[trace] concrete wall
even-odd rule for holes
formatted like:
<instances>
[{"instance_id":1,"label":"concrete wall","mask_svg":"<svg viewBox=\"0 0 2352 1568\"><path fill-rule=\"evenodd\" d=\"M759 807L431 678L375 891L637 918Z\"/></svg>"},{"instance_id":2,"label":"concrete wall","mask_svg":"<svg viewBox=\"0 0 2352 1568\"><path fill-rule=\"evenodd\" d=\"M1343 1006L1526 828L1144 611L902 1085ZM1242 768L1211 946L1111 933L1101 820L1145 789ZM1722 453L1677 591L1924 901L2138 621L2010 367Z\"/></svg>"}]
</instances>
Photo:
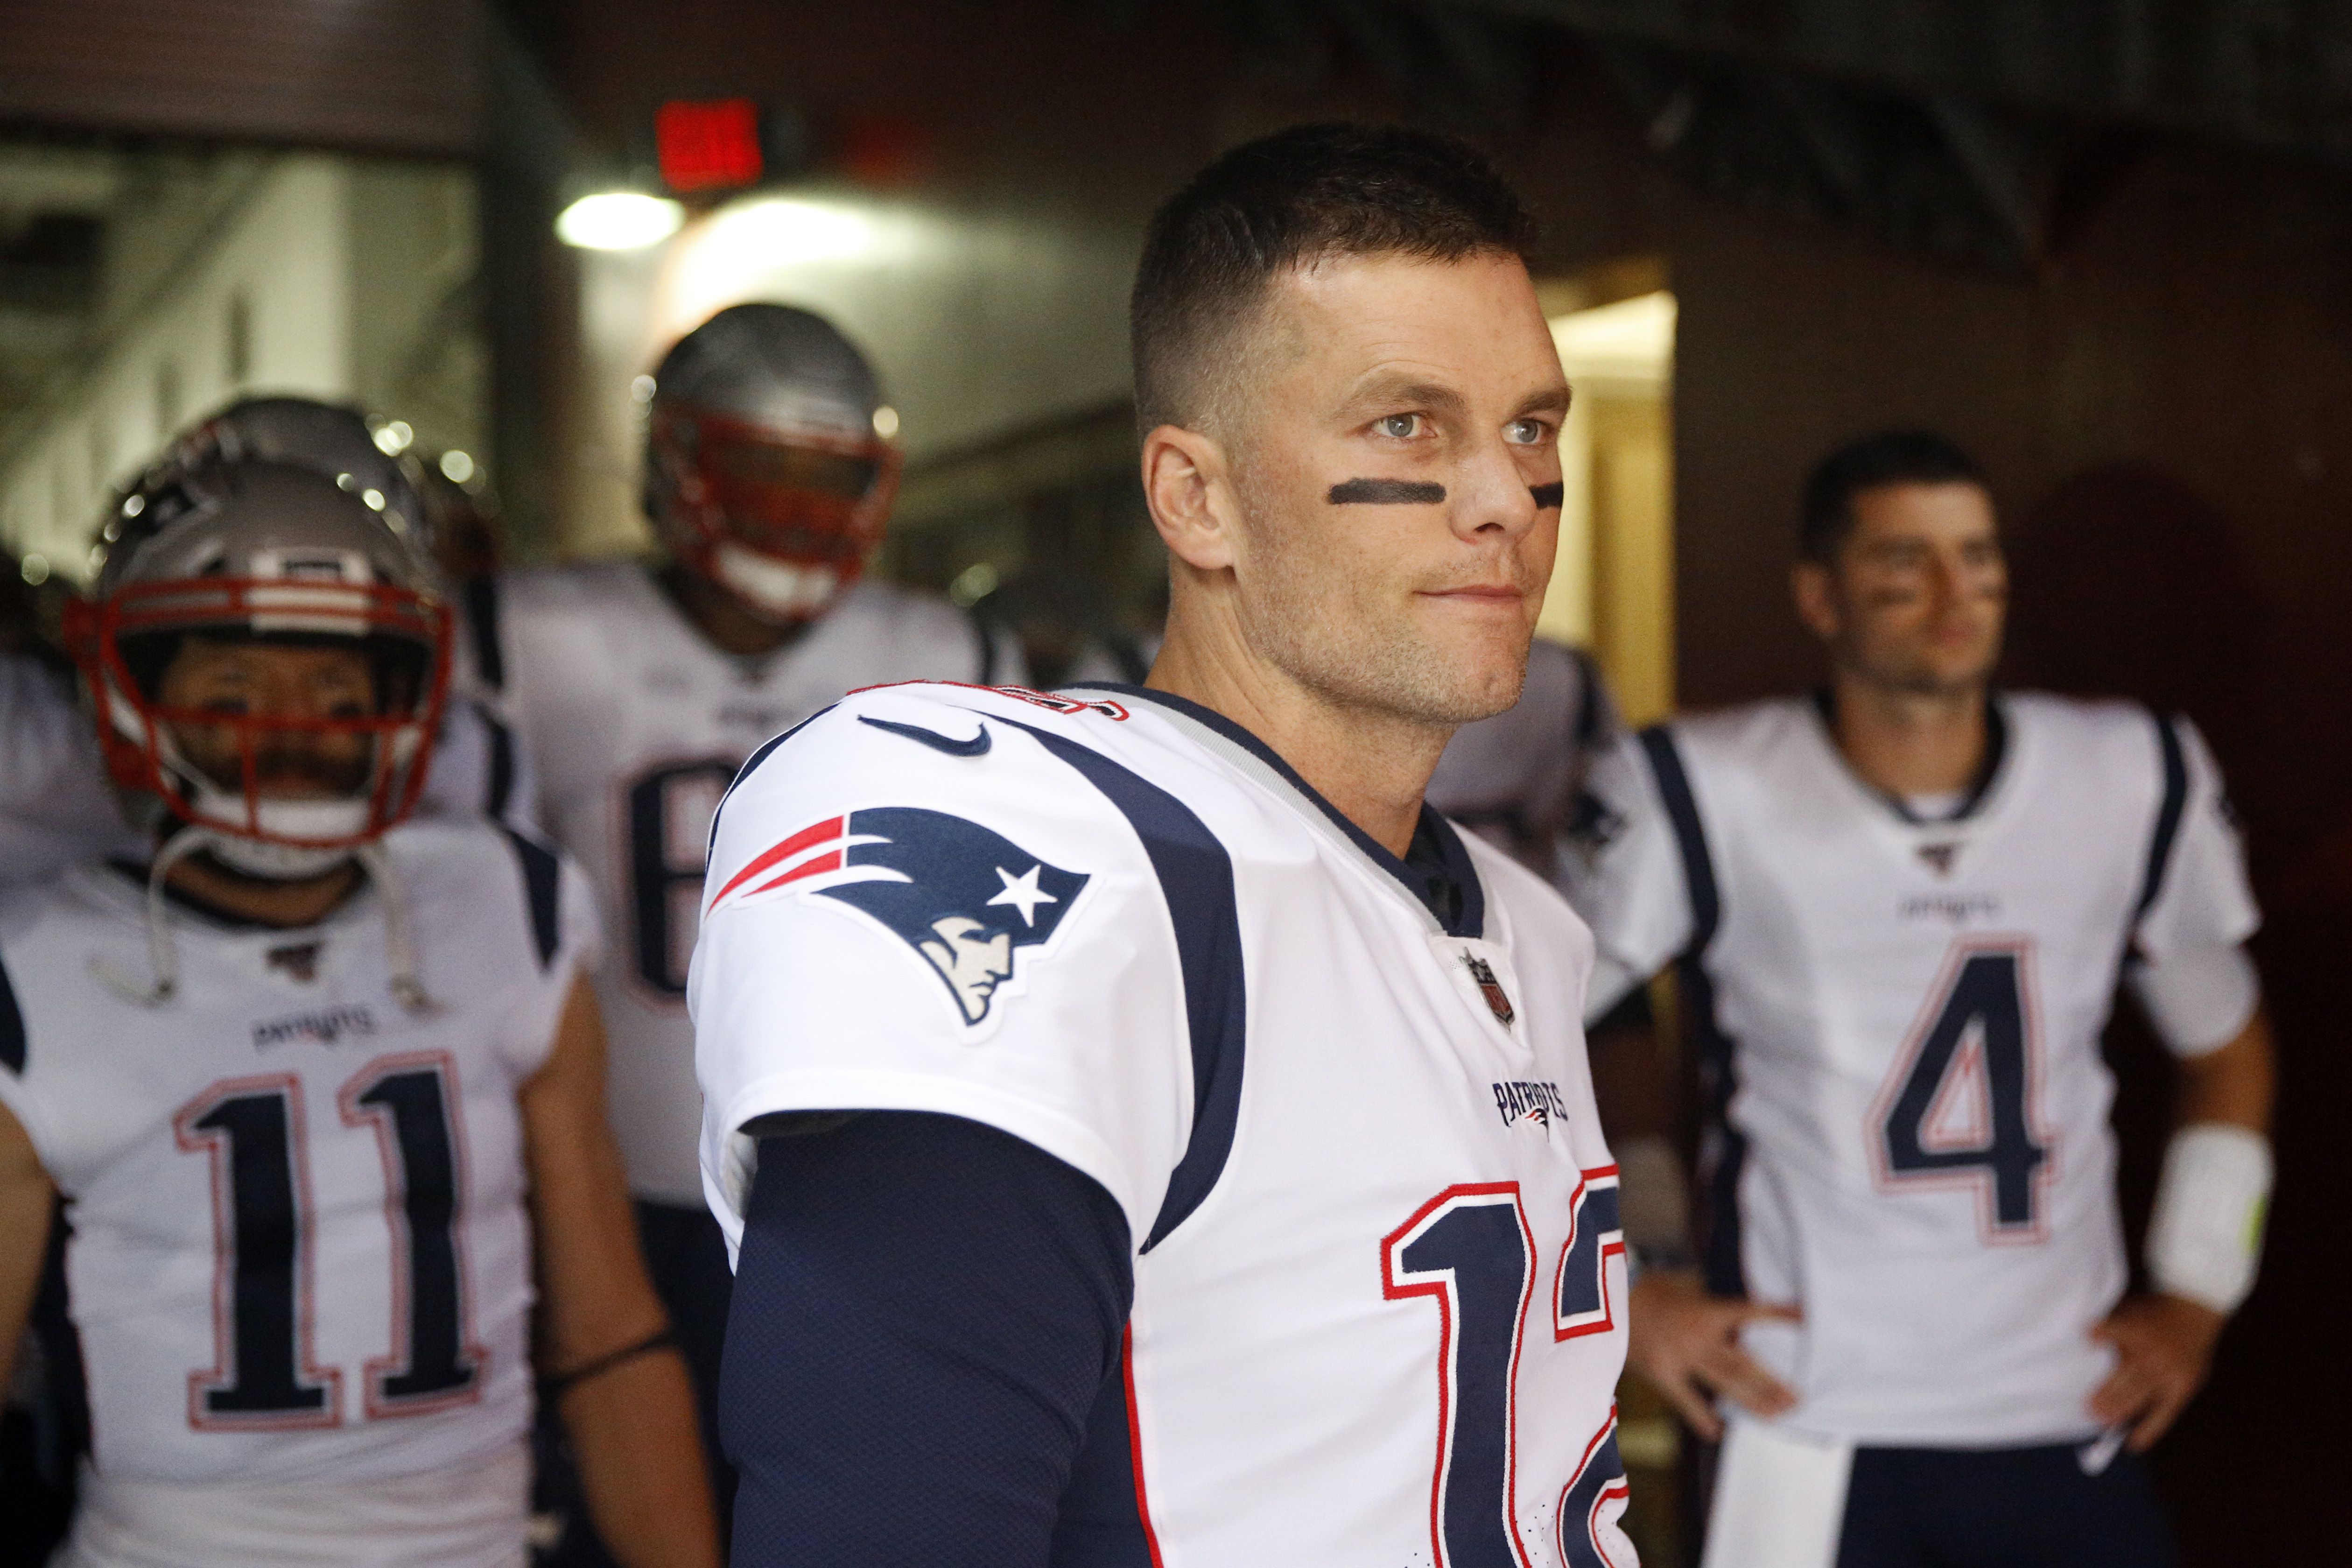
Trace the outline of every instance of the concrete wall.
<instances>
[{"instance_id":1,"label":"concrete wall","mask_svg":"<svg viewBox=\"0 0 2352 1568\"><path fill-rule=\"evenodd\" d=\"M567 553L599 554L637 548L646 532L636 497L643 443L632 385L677 338L726 305L757 300L795 305L825 315L868 355L901 422L899 438L915 468L1017 431L1112 403L1128 395L1126 301L1139 232L1131 218L1106 218L1084 209L1028 208L913 193L869 193L835 182L785 189L728 205L693 223L656 252L587 254L582 263L584 425L564 542Z\"/></svg>"},{"instance_id":2,"label":"concrete wall","mask_svg":"<svg viewBox=\"0 0 2352 1568\"><path fill-rule=\"evenodd\" d=\"M106 291L93 341L78 364L58 378L0 455L0 542L70 579L87 574L94 531L115 486L138 471L179 428L242 393L293 393L357 403L408 420L436 446L479 441L479 356L463 289L474 268L469 178L461 171L429 165L373 164L325 155L246 153L226 155L117 209L110 226Z\"/></svg>"}]
</instances>

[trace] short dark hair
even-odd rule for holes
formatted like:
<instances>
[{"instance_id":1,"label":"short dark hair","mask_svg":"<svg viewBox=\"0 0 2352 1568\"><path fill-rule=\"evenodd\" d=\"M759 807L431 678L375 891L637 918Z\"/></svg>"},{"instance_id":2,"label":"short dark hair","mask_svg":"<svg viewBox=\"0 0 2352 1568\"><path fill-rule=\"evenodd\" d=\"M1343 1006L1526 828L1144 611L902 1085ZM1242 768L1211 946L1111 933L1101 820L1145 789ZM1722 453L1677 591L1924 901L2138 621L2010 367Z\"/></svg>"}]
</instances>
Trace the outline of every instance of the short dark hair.
<instances>
[{"instance_id":1,"label":"short dark hair","mask_svg":"<svg viewBox=\"0 0 2352 1568\"><path fill-rule=\"evenodd\" d=\"M1535 225L1518 197L1480 153L1452 137L1401 127L1331 122L1294 127L1236 148L1215 160L1160 209L1149 226L1131 298L1131 342L1139 425L1196 424L1214 402L1211 367L1232 363L1236 335L1250 325L1271 283L1281 272L1332 256L1401 255L1436 261L1458 260L1486 251L1525 257L1534 242Z\"/></svg>"},{"instance_id":2,"label":"short dark hair","mask_svg":"<svg viewBox=\"0 0 2352 1568\"><path fill-rule=\"evenodd\" d=\"M1923 429L1890 429L1869 434L1844 443L1817 462L1809 473L1803 488L1799 532L1799 555L1803 561L1832 565L1856 522L1853 501L1860 492L1885 485L1967 483L1985 487L1984 470L1961 447L1941 434Z\"/></svg>"}]
</instances>

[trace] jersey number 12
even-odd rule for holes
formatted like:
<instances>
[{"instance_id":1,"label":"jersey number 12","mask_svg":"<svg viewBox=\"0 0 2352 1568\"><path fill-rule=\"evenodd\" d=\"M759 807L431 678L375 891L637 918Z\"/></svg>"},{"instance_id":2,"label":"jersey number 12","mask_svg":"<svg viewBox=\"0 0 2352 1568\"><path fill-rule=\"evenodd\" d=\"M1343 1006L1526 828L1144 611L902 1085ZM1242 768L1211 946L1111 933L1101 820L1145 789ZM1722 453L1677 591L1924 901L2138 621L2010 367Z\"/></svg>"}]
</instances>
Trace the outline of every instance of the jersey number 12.
<instances>
[{"instance_id":1,"label":"jersey number 12","mask_svg":"<svg viewBox=\"0 0 2352 1568\"><path fill-rule=\"evenodd\" d=\"M1529 1309L1550 1320L1554 1346L1614 1329L1606 1273L1609 1258L1623 1254L1615 1167L1585 1172L1575 1199L1570 1236L1562 1246L1548 1308L1535 1305L1541 1275L1539 1253L1517 1183L1456 1185L1440 1194L1384 1240L1382 1253L1384 1293L1389 1299L1432 1297L1441 1314L1439 1447L1432 1499L1433 1545L1438 1568L1532 1568L1517 1522L1517 1386ZM1613 1568L1610 1545L1623 1541L1615 1525L1629 1495L1616 1445L1613 1417L1589 1444L1576 1475L1567 1479L1557 1505L1557 1548L1565 1568Z\"/></svg>"},{"instance_id":2,"label":"jersey number 12","mask_svg":"<svg viewBox=\"0 0 2352 1568\"><path fill-rule=\"evenodd\" d=\"M1881 1186L1890 1190L1958 1183L1979 1188L1988 1239L2000 1242L2039 1240L2042 1233L2039 1178L2050 1157L2035 1112L2038 1070L2030 942L2012 938L1956 942L1941 977L1871 1114L1873 1152Z\"/></svg>"}]
</instances>

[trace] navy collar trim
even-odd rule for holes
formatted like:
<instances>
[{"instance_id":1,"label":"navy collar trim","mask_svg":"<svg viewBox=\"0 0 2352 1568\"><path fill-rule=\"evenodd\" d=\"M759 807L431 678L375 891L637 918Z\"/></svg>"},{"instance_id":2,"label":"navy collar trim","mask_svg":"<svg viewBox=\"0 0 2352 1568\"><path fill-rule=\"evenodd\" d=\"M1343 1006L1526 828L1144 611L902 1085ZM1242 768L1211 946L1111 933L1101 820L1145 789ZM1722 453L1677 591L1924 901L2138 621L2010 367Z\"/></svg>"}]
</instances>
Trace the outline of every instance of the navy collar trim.
<instances>
[{"instance_id":1,"label":"navy collar trim","mask_svg":"<svg viewBox=\"0 0 2352 1568\"><path fill-rule=\"evenodd\" d=\"M1845 762L1837 743L1836 706L1832 689L1825 685L1814 689L1811 700L1832 752L1853 778L1907 826L1943 826L1965 822L1979 814L1999 778L2009 750L2010 730L1998 690L1988 690L1985 706L1985 752L1957 808L1947 816L1931 819L1919 816L1904 798L1868 783Z\"/></svg>"},{"instance_id":2,"label":"navy collar trim","mask_svg":"<svg viewBox=\"0 0 2352 1568\"><path fill-rule=\"evenodd\" d=\"M1176 694L1124 683L1083 681L1058 689L1103 690L1160 706L1201 724L1257 757L1319 810L1363 854L1395 880L1434 918L1448 935L1479 940L1485 934L1484 892L1474 864L1454 826L1424 801L1415 833L1416 845L1425 840L1435 847L1438 866L1415 865L1400 858L1357 826L1297 773L1289 763L1255 734L1221 713Z\"/></svg>"}]
</instances>

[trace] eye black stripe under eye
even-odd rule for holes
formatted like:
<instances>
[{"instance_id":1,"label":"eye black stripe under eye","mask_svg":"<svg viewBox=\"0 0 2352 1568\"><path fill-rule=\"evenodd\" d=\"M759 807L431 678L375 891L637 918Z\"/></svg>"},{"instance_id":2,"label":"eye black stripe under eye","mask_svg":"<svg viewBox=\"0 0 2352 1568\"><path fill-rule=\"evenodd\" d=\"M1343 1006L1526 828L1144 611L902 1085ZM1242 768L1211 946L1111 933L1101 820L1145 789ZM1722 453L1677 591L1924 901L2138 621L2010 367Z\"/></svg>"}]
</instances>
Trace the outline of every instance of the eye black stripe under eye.
<instances>
[{"instance_id":1,"label":"eye black stripe under eye","mask_svg":"<svg viewBox=\"0 0 2352 1568\"><path fill-rule=\"evenodd\" d=\"M1564 481L1553 481L1529 487L1530 492L1540 510L1559 508L1563 505Z\"/></svg>"},{"instance_id":2,"label":"eye black stripe under eye","mask_svg":"<svg viewBox=\"0 0 2352 1568\"><path fill-rule=\"evenodd\" d=\"M1445 501L1447 491L1442 483L1360 477L1332 486L1326 498L1329 504L1437 504Z\"/></svg>"}]
</instances>

